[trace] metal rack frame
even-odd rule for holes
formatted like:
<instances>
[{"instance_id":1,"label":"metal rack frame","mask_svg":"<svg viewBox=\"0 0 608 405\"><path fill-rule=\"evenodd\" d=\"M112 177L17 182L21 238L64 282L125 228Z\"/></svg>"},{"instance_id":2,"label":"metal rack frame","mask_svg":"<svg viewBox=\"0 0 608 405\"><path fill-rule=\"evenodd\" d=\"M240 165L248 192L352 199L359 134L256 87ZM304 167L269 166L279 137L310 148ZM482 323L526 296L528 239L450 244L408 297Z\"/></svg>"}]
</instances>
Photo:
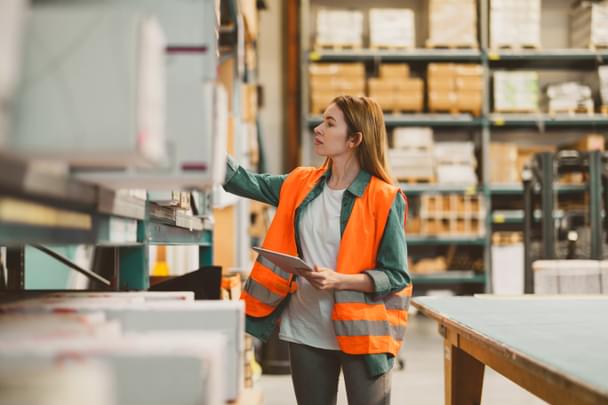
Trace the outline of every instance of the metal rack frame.
<instances>
[{"instance_id":1,"label":"metal rack frame","mask_svg":"<svg viewBox=\"0 0 608 405\"><path fill-rule=\"evenodd\" d=\"M532 165L527 171L523 181L524 204L524 289L525 293L534 293L534 281L532 269L532 260L541 259L551 260L556 258L556 224L554 216L556 194L555 179L560 171L566 164L560 159L558 154L550 153L542 153L535 156ZM586 153L579 153L579 159L584 167L578 168L578 171L585 171L588 176L587 182L580 191L589 193L589 223L591 231L591 260L601 260L603 256L603 231L602 210L606 211L604 193L604 184L608 178L605 175L604 163L605 159L602 152L595 151ZM542 249L540 258L533 258L531 249L533 225L536 221L534 217L534 203L540 198L542 232L541 237ZM577 171L577 168L571 168L570 171Z\"/></svg>"},{"instance_id":2,"label":"metal rack frame","mask_svg":"<svg viewBox=\"0 0 608 405\"><path fill-rule=\"evenodd\" d=\"M481 64L484 72L485 90L481 117L473 117L469 115L429 114L424 113L385 115L385 121L388 128L399 126L427 126L439 128L467 129L478 134L482 166L482 175L477 190L485 196L487 205L486 232L484 239L485 287L486 292L491 291L491 237L493 222L491 202L493 196L526 196L522 186L496 186L489 183L489 148L492 131L499 128L535 128L542 133L548 128L608 128L608 116L597 114L589 116L575 116L564 114L501 114L490 112L491 101L490 82L492 72L498 68L513 68L562 69L589 70L597 68L598 64L608 61L608 51L603 49L499 50L489 49L489 0L478 0L479 49L417 49L398 51L363 49L353 50L316 50L311 46L309 27L313 0L301 0L300 5L300 67L301 83L300 116L302 140L301 158L307 163L311 162L308 131L322 121L320 115L310 115L307 109L309 96L307 71L309 63L322 62L362 62L366 63L395 62L411 63L418 65L433 62L472 62ZM410 186L402 185L403 189L411 195L417 195L426 191L439 193L467 191L471 188L436 185L416 185ZM452 243L449 238L408 238L408 245L431 245ZM581 187L574 185L559 185L556 192L563 193L581 192Z\"/></svg>"}]
</instances>

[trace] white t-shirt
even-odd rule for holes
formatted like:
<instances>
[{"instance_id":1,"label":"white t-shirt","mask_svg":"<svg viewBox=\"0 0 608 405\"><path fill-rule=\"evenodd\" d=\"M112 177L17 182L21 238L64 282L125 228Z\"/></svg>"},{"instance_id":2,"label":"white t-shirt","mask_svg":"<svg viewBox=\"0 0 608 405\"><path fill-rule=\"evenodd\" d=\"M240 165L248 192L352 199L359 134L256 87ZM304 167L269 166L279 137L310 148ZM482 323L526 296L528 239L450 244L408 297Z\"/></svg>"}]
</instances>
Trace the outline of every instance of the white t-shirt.
<instances>
[{"instance_id":1,"label":"white t-shirt","mask_svg":"<svg viewBox=\"0 0 608 405\"><path fill-rule=\"evenodd\" d=\"M331 315L334 303L333 290L318 290L314 287L303 277L297 277L298 288L291 298L282 316L279 336L281 340L308 345L313 347L331 350L339 350ZM302 215L299 230L303 258L307 263L335 270L340 241L340 218L342 199L345 189L339 190L334 190L325 185L322 192L306 208Z\"/></svg>"}]
</instances>

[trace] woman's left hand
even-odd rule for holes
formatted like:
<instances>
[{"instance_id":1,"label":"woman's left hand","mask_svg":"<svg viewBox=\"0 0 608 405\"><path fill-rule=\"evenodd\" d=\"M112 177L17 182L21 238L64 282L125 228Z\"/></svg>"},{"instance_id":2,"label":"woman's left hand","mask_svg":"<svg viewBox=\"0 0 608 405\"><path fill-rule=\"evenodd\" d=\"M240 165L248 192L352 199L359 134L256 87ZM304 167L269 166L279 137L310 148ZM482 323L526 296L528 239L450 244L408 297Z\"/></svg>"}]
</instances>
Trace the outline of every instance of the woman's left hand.
<instances>
[{"instance_id":1,"label":"woman's left hand","mask_svg":"<svg viewBox=\"0 0 608 405\"><path fill-rule=\"evenodd\" d=\"M321 267L314 265L314 271L310 272L304 272L306 273L301 275L306 278L309 282L314 287L320 290L339 289L340 283L341 285L343 275L329 268Z\"/></svg>"}]
</instances>

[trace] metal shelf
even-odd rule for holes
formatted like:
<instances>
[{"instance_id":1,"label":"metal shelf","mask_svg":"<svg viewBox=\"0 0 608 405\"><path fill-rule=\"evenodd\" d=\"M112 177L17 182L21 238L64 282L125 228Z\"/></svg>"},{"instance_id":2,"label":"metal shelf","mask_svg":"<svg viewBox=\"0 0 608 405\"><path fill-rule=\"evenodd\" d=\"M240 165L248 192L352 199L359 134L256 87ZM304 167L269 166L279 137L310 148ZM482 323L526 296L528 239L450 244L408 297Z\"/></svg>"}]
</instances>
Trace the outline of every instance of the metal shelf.
<instances>
[{"instance_id":1,"label":"metal shelf","mask_svg":"<svg viewBox=\"0 0 608 405\"><path fill-rule=\"evenodd\" d=\"M510 50L488 50L486 53L487 59L492 67L511 67L513 66L531 68L556 69L571 68L582 69L580 68L595 69L598 65L608 61L608 51L604 50L576 49L567 48L565 49L525 50L512 51Z\"/></svg>"},{"instance_id":2,"label":"metal shelf","mask_svg":"<svg viewBox=\"0 0 608 405\"><path fill-rule=\"evenodd\" d=\"M187 229L163 224L157 223L146 223L143 232L144 242L150 244L177 245L188 245L211 246L212 240L212 232L207 230L195 231L191 231Z\"/></svg>"},{"instance_id":3,"label":"metal shelf","mask_svg":"<svg viewBox=\"0 0 608 405\"><path fill-rule=\"evenodd\" d=\"M482 246L486 245L486 240L484 237L476 236L453 236L455 237L447 236L406 236L406 241L408 246L443 245L467 245Z\"/></svg>"},{"instance_id":4,"label":"metal shelf","mask_svg":"<svg viewBox=\"0 0 608 405\"><path fill-rule=\"evenodd\" d=\"M414 284L431 284L435 285L442 284L450 284L471 283L486 284L486 274L479 274L471 273L470 275L462 273L467 273L469 272L453 271L445 271L447 272L437 273L426 275L413 275L412 280Z\"/></svg>"},{"instance_id":5,"label":"metal shelf","mask_svg":"<svg viewBox=\"0 0 608 405\"><path fill-rule=\"evenodd\" d=\"M497 210L492 213L492 220L493 224L501 225L502 224L511 225L509 224L519 225L523 225L524 217L524 210ZM542 218L542 210L534 210L534 220L539 222ZM554 219L560 219L564 217L564 213L561 209L553 212Z\"/></svg>"},{"instance_id":6,"label":"metal shelf","mask_svg":"<svg viewBox=\"0 0 608 405\"><path fill-rule=\"evenodd\" d=\"M482 55L479 50L459 49L461 50L439 49L423 49L401 50L386 50L370 49L348 50L313 50L308 52L308 60L314 62L353 62L378 61L413 62L438 62L463 61L476 62L480 63L482 59Z\"/></svg>"},{"instance_id":7,"label":"metal shelf","mask_svg":"<svg viewBox=\"0 0 608 405\"><path fill-rule=\"evenodd\" d=\"M3 155L0 159L0 191L8 194L27 195L30 199L51 200L61 202L62 205L77 206L81 208L95 209L98 199L98 187L94 185L66 176L52 174L40 165L10 156Z\"/></svg>"},{"instance_id":8,"label":"metal shelf","mask_svg":"<svg viewBox=\"0 0 608 405\"><path fill-rule=\"evenodd\" d=\"M12 246L16 246L28 244L94 244L96 241L96 234L95 229L86 230L49 227L20 224L4 223L0 221L0 245Z\"/></svg>"},{"instance_id":9,"label":"metal shelf","mask_svg":"<svg viewBox=\"0 0 608 405\"><path fill-rule=\"evenodd\" d=\"M439 184L418 184L400 183L401 189L408 195L416 195L426 193L460 193L470 195L480 193L481 191L478 185L461 185Z\"/></svg>"},{"instance_id":10,"label":"metal shelf","mask_svg":"<svg viewBox=\"0 0 608 405\"><path fill-rule=\"evenodd\" d=\"M434 114L415 113L411 114L385 114L385 122L388 127L403 126L420 126L443 127L467 127L480 128L483 124L483 119L469 114ZM307 122L309 127L314 127L322 122L322 115L314 115L308 117Z\"/></svg>"},{"instance_id":11,"label":"metal shelf","mask_svg":"<svg viewBox=\"0 0 608 405\"><path fill-rule=\"evenodd\" d=\"M542 127L546 126L557 127L608 127L608 115L596 114L591 115L585 114L556 114L534 113L492 113L489 117L490 124L494 127Z\"/></svg>"},{"instance_id":12,"label":"metal shelf","mask_svg":"<svg viewBox=\"0 0 608 405\"><path fill-rule=\"evenodd\" d=\"M516 195L523 194L523 186L520 184L509 184L505 185L490 185L490 193L493 195ZM557 192L562 194L575 193L581 193L587 191L588 188L586 184L579 185L569 184L555 184L554 187Z\"/></svg>"}]
</instances>

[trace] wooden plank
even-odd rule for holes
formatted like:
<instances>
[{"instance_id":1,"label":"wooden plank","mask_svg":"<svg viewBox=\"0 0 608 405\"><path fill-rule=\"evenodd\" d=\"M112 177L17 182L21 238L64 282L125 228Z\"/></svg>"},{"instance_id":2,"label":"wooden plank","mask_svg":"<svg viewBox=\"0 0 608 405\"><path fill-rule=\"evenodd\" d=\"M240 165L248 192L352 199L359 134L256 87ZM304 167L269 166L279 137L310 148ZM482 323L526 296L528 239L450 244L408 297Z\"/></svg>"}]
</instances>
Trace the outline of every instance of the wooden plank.
<instances>
[{"instance_id":1,"label":"wooden plank","mask_svg":"<svg viewBox=\"0 0 608 405\"><path fill-rule=\"evenodd\" d=\"M445 366L444 370L445 386L446 387L445 400L446 405L473 405L480 404L482 392L484 371L484 364L446 339L444 347L444 362Z\"/></svg>"},{"instance_id":2,"label":"wooden plank","mask_svg":"<svg viewBox=\"0 0 608 405\"><path fill-rule=\"evenodd\" d=\"M588 393L584 390L579 389L577 385L554 376L549 370L531 366L528 360L514 356L509 356L508 352L495 345L476 338L462 336L460 340L460 346L463 351L476 359L547 402L556 405L581 404L596 404L605 403L602 399Z\"/></svg>"},{"instance_id":3,"label":"wooden plank","mask_svg":"<svg viewBox=\"0 0 608 405\"><path fill-rule=\"evenodd\" d=\"M413 304L424 314L440 322L446 332L446 336L457 334L459 338L459 347L480 361L488 365L518 384L551 403L562 404L576 403L581 404L593 404L606 403L608 399L608 392L576 377L563 370L560 370L545 363L533 353L528 354L514 349L503 342L493 339L487 330L476 330L459 321L454 313L448 315L418 300L414 300ZM493 310L487 305L496 299L475 303L475 305L489 311ZM521 324L517 320L522 319L522 314L513 308L513 324ZM584 323L572 323L572 328L585 328ZM512 326L513 333L518 334L517 326ZM527 298L523 302L530 303L535 301ZM567 300L569 306L576 304L571 300ZM570 319L566 314L563 319ZM518 300L510 298L514 303ZM494 321L501 318L493 317ZM537 335L540 330L534 330Z\"/></svg>"}]
</instances>

